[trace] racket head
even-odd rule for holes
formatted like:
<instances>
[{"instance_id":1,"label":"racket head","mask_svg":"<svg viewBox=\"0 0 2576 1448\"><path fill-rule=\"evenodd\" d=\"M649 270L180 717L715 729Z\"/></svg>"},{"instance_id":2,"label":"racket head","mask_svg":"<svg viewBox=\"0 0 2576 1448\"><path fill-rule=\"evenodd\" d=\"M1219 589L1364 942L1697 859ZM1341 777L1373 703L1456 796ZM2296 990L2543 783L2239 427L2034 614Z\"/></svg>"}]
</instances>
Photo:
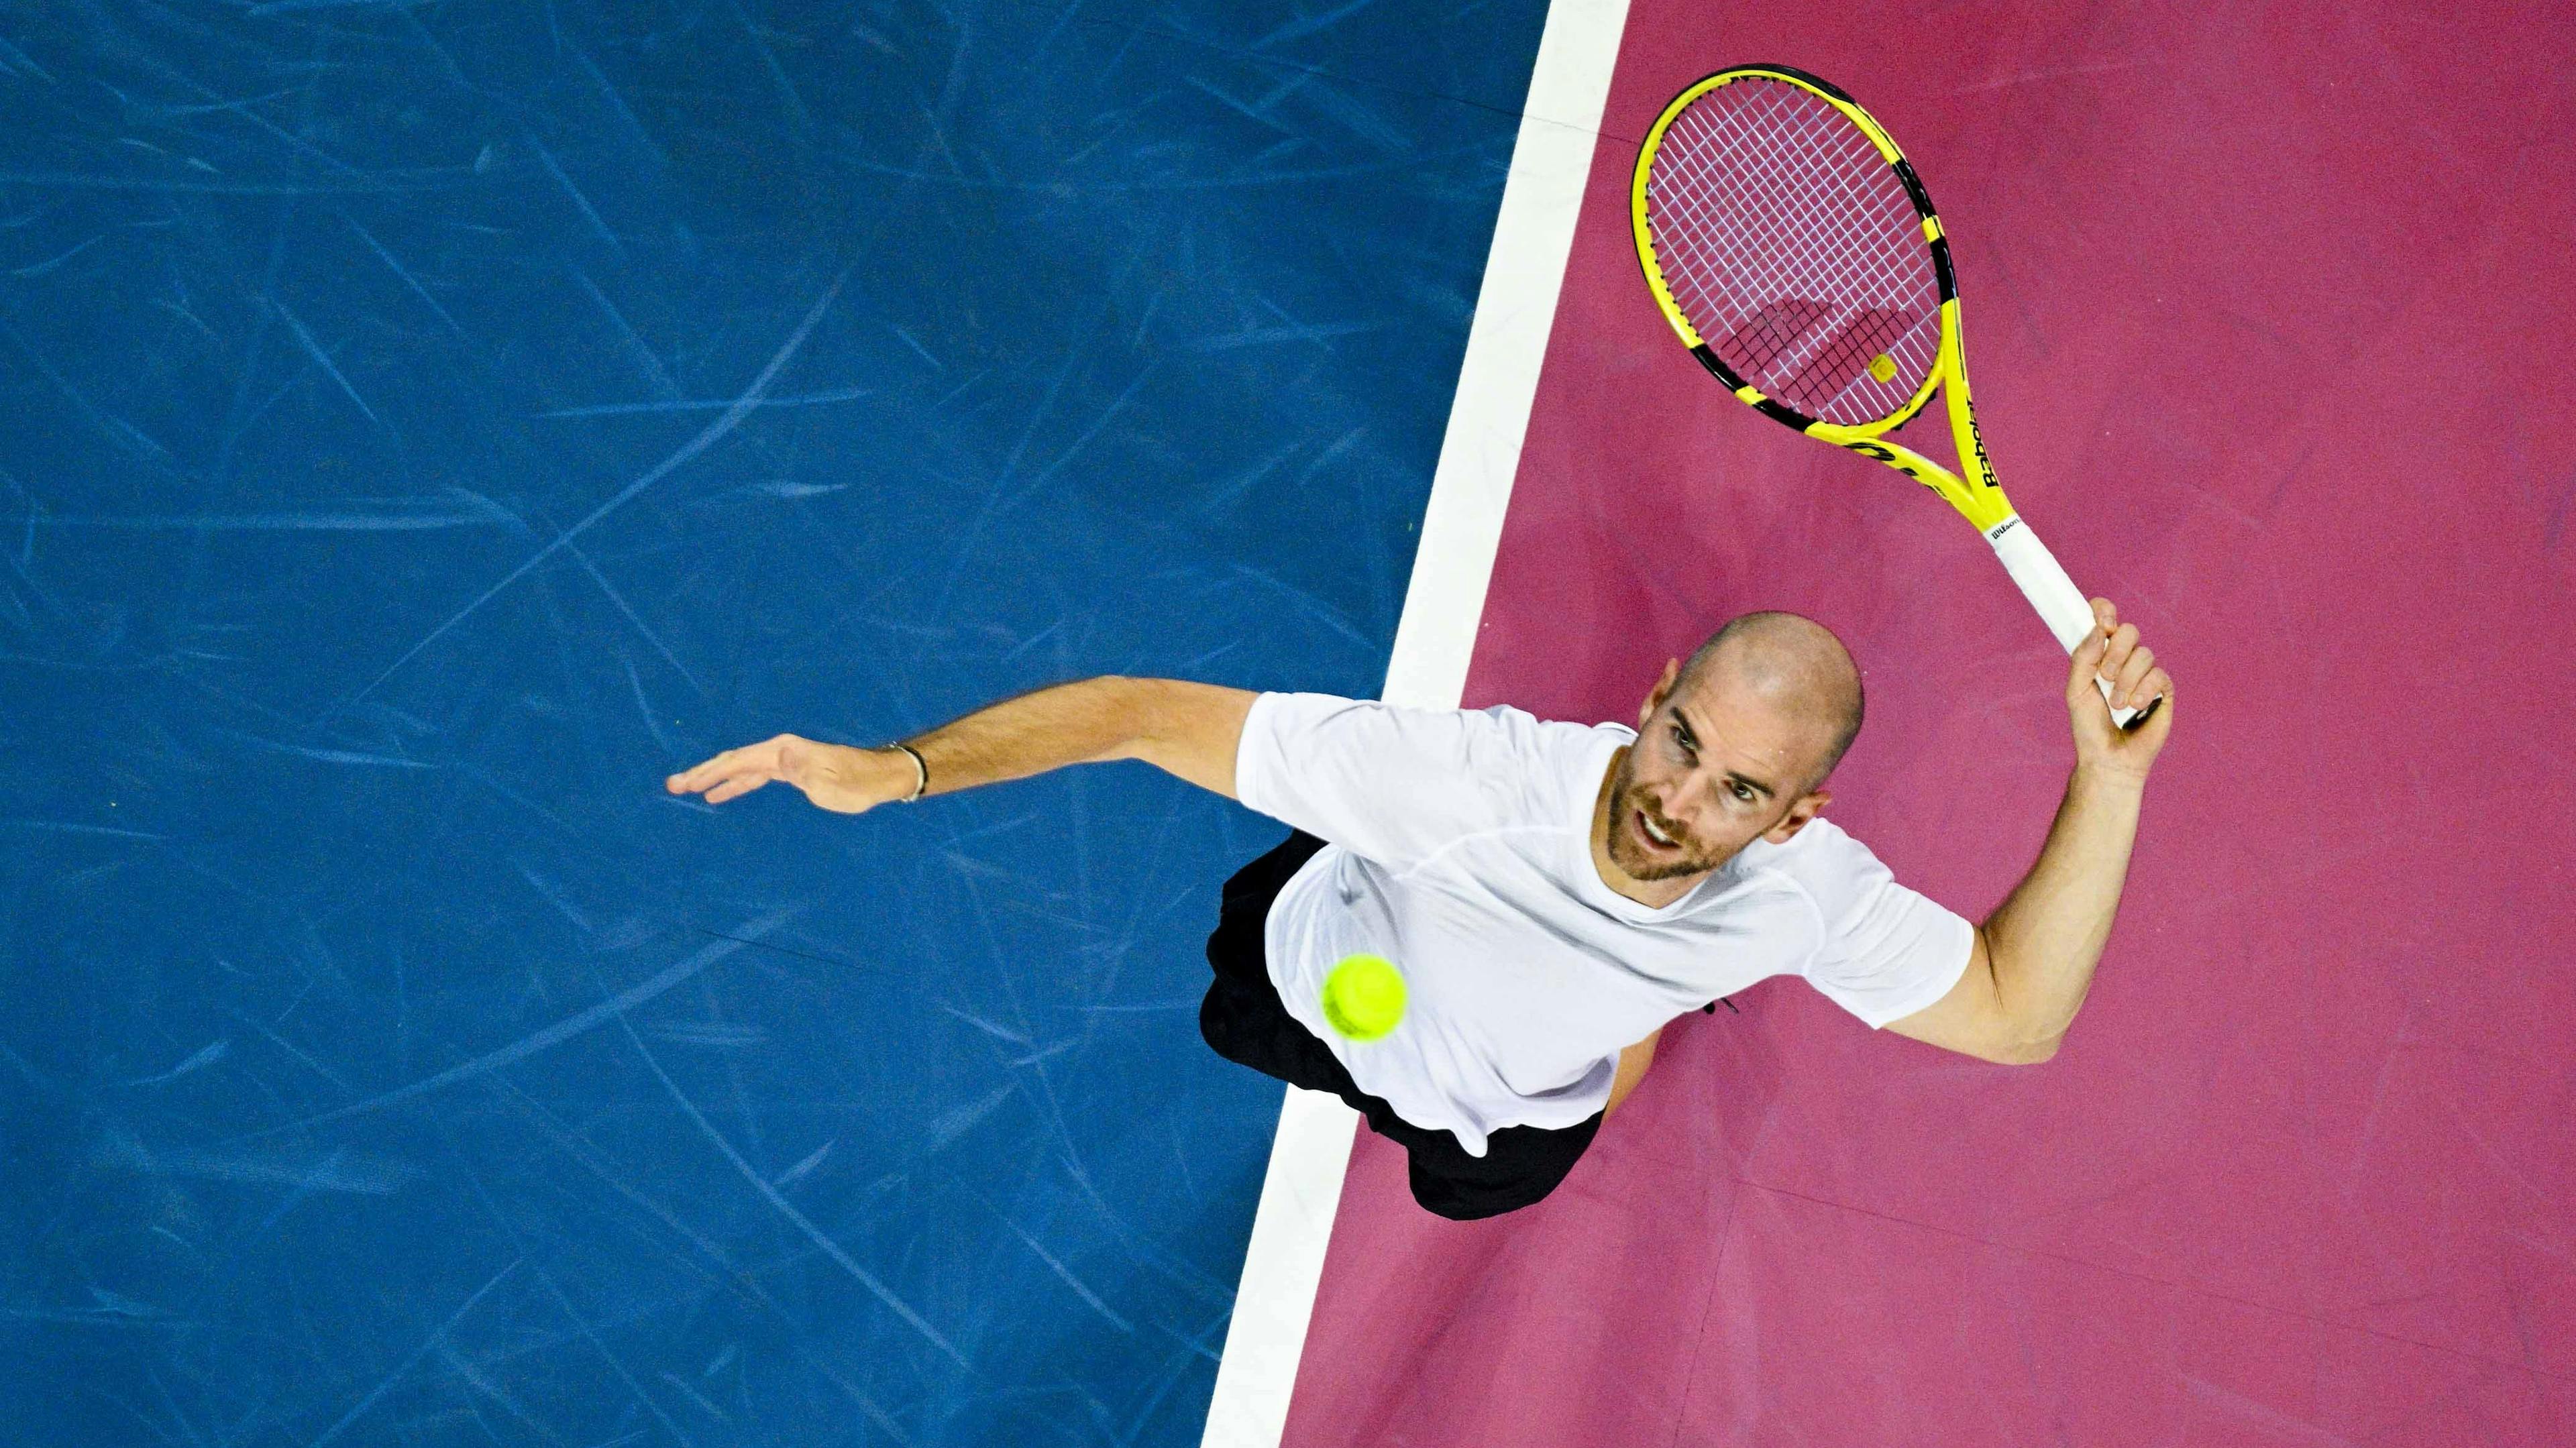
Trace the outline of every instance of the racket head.
<instances>
[{"instance_id":1,"label":"racket head","mask_svg":"<svg viewBox=\"0 0 2576 1448\"><path fill-rule=\"evenodd\" d=\"M1686 87L1663 111L1641 147L1631 189L1635 242L1650 289L1671 325L1708 369L1747 403L1800 430L1869 438L1900 426L1918 412L1956 362L1956 294L1948 247L1928 193L1885 129L1849 96L1818 77L1781 65L1749 65L1716 72Z\"/></svg>"}]
</instances>

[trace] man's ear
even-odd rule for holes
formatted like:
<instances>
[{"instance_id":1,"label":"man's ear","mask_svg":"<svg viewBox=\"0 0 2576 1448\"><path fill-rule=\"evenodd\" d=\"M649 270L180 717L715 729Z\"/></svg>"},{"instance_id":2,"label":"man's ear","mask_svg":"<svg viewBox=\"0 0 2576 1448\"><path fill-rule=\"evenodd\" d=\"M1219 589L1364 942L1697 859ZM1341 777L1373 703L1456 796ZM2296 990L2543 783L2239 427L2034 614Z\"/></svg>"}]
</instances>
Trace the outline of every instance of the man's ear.
<instances>
[{"instance_id":1,"label":"man's ear","mask_svg":"<svg viewBox=\"0 0 2576 1448\"><path fill-rule=\"evenodd\" d=\"M1642 732L1653 715L1672 691L1678 676L1679 659L1668 659L1667 665L1649 695L1639 715L1638 730Z\"/></svg>"},{"instance_id":2,"label":"man's ear","mask_svg":"<svg viewBox=\"0 0 2576 1448\"><path fill-rule=\"evenodd\" d=\"M1830 802L1831 793L1819 790L1807 793L1794 801L1781 821L1763 835L1764 839L1776 845L1785 844L1791 839Z\"/></svg>"}]
</instances>

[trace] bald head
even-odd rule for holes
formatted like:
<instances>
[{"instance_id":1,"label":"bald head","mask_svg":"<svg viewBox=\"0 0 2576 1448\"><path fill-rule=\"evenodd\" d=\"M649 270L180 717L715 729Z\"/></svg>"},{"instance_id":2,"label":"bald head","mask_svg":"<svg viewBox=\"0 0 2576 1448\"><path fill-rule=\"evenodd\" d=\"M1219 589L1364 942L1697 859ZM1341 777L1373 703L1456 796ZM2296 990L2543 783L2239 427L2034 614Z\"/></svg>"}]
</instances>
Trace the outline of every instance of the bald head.
<instances>
[{"instance_id":1,"label":"bald head","mask_svg":"<svg viewBox=\"0 0 2576 1448\"><path fill-rule=\"evenodd\" d=\"M1860 674L1846 649L1830 630L1808 618L1785 612L1755 612L1731 620L1697 649L1679 672L1673 693L1686 698L1703 690L1731 698L1759 700L1785 717L1814 723L1818 752L1807 790L1824 782L1854 739L1863 723L1864 697Z\"/></svg>"}]
</instances>

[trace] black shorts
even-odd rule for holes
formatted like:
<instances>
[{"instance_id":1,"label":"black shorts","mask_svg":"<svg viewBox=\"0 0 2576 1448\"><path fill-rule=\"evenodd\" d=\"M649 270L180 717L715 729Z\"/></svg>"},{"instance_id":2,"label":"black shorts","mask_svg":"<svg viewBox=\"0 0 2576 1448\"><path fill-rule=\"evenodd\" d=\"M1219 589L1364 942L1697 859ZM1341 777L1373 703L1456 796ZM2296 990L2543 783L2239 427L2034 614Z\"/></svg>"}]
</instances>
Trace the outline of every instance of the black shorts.
<instances>
[{"instance_id":1,"label":"black shorts","mask_svg":"<svg viewBox=\"0 0 2576 1448\"><path fill-rule=\"evenodd\" d=\"M1511 1125L1491 1132L1485 1157L1470 1156L1448 1130L1425 1130L1401 1119L1386 1101L1362 1092L1326 1044L1286 1012L1269 974L1263 943L1267 911L1282 887L1325 842L1298 830L1277 848L1237 872L1223 887L1219 925L1208 939L1207 952L1215 977L1201 1007L1202 1035L1219 1055L1290 1084L1335 1095L1360 1112L1374 1131L1404 1147L1409 1157L1409 1183L1416 1201L1436 1215L1461 1221L1489 1217L1538 1202L1564 1179L1600 1129L1602 1113L1573 1126L1555 1129Z\"/></svg>"}]
</instances>

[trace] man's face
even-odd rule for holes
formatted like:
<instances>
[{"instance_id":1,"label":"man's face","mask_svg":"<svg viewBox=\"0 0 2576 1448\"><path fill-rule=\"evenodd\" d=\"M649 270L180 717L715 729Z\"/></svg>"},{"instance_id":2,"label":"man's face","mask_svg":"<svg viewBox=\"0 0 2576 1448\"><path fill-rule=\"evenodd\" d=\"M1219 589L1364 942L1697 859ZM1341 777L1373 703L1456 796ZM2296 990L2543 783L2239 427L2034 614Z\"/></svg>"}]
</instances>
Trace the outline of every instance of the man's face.
<instances>
[{"instance_id":1,"label":"man's face","mask_svg":"<svg viewBox=\"0 0 2576 1448\"><path fill-rule=\"evenodd\" d=\"M1801 789L1821 760L1816 722L1786 717L1767 700L1727 689L1722 680L1700 681L1685 695L1675 692L1676 668L1670 664L1641 715L1638 738L1617 770L1609 804L1607 848L1613 863L1633 880L1656 881L1701 874L1724 864L1758 836L1784 844L1830 797Z\"/></svg>"}]
</instances>

